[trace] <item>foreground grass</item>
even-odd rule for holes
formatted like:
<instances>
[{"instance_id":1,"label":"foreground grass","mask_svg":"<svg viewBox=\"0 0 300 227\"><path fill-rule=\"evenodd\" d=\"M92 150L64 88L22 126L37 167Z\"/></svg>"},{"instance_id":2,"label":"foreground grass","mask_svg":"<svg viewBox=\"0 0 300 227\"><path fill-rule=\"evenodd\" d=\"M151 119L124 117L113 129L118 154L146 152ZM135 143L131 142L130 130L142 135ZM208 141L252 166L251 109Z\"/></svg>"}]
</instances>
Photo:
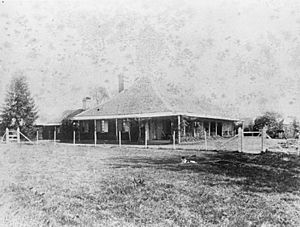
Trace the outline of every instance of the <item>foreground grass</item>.
<instances>
[{"instance_id":1,"label":"foreground grass","mask_svg":"<svg viewBox=\"0 0 300 227\"><path fill-rule=\"evenodd\" d=\"M35 146L24 145L20 147L1 145L0 150L0 226L133 226L137 225L170 226L300 226L300 194L299 157L280 154L248 155L230 152L194 152L116 148L103 148L43 145ZM197 164L180 164L180 156L195 155Z\"/></svg>"}]
</instances>

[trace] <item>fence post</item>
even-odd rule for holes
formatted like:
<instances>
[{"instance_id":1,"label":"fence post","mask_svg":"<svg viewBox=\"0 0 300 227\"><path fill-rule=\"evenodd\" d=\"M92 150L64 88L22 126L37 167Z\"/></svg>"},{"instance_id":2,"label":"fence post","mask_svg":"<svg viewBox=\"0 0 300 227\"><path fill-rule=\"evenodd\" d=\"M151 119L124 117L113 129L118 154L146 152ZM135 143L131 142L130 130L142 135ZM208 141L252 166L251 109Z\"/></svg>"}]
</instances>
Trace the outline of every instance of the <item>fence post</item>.
<instances>
[{"instance_id":1,"label":"fence post","mask_svg":"<svg viewBox=\"0 0 300 227\"><path fill-rule=\"evenodd\" d=\"M9 143L9 130L10 129L6 128L6 143Z\"/></svg>"},{"instance_id":2,"label":"fence post","mask_svg":"<svg viewBox=\"0 0 300 227\"><path fill-rule=\"evenodd\" d=\"M37 129L36 136L36 142L38 145L39 139L39 131Z\"/></svg>"},{"instance_id":3,"label":"fence post","mask_svg":"<svg viewBox=\"0 0 300 227\"><path fill-rule=\"evenodd\" d=\"M181 119L179 114L178 119L178 144L182 143L181 142Z\"/></svg>"},{"instance_id":4,"label":"fence post","mask_svg":"<svg viewBox=\"0 0 300 227\"><path fill-rule=\"evenodd\" d=\"M56 126L54 129L54 145L56 145Z\"/></svg>"},{"instance_id":5,"label":"fence post","mask_svg":"<svg viewBox=\"0 0 300 227\"><path fill-rule=\"evenodd\" d=\"M116 118L115 122L116 132L115 130L116 137L116 141L118 141L118 121Z\"/></svg>"},{"instance_id":6,"label":"fence post","mask_svg":"<svg viewBox=\"0 0 300 227\"><path fill-rule=\"evenodd\" d=\"M94 120L94 145L96 148L97 140L97 122L98 121Z\"/></svg>"},{"instance_id":7,"label":"fence post","mask_svg":"<svg viewBox=\"0 0 300 227\"><path fill-rule=\"evenodd\" d=\"M238 151L241 152L243 151L243 135L242 137L243 131L241 127L239 127L238 130L238 138L239 138L238 142L239 140L238 145Z\"/></svg>"},{"instance_id":8,"label":"fence post","mask_svg":"<svg viewBox=\"0 0 300 227\"><path fill-rule=\"evenodd\" d=\"M20 141L20 128L18 126L17 131L17 142L19 145Z\"/></svg>"},{"instance_id":9,"label":"fence post","mask_svg":"<svg viewBox=\"0 0 300 227\"><path fill-rule=\"evenodd\" d=\"M73 143L75 146L75 142L77 141L75 141L76 139L75 135L76 136L75 130L73 130Z\"/></svg>"},{"instance_id":10,"label":"fence post","mask_svg":"<svg viewBox=\"0 0 300 227\"><path fill-rule=\"evenodd\" d=\"M241 128L241 152L245 151L244 150L244 130L245 129Z\"/></svg>"},{"instance_id":11,"label":"fence post","mask_svg":"<svg viewBox=\"0 0 300 227\"><path fill-rule=\"evenodd\" d=\"M207 139L207 134L206 130L204 130L205 144L205 150L207 151L208 150Z\"/></svg>"},{"instance_id":12,"label":"fence post","mask_svg":"<svg viewBox=\"0 0 300 227\"><path fill-rule=\"evenodd\" d=\"M173 149L175 150L176 149L175 144L175 131L173 131Z\"/></svg>"},{"instance_id":13,"label":"fence post","mask_svg":"<svg viewBox=\"0 0 300 227\"><path fill-rule=\"evenodd\" d=\"M121 131L119 131L119 147L121 147L121 139L122 141L121 135Z\"/></svg>"},{"instance_id":14,"label":"fence post","mask_svg":"<svg viewBox=\"0 0 300 227\"><path fill-rule=\"evenodd\" d=\"M265 133L265 129L264 127L261 131L261 152L264 152L264 141Z\"/></svg>"},{"instance_id":15,"label":"fence post","mask_svg":"<svg viewBox=\"0 0 300 227\"><path fill-rule=\"evenodd\" d=\"M148 131L146 129L145 134L145 148L147 148L147 143L148 135Z\"/></svg>"},{"instance_id":16,"label":"fence post","mask_svg":"<svg viewBox=\"0 0 300 227\"><path fill-rule=\"evenodd\" d=\"M97 133L98 132L94 131L94 146L96 146L97 142Z\"/></svg>"}]
</instances>

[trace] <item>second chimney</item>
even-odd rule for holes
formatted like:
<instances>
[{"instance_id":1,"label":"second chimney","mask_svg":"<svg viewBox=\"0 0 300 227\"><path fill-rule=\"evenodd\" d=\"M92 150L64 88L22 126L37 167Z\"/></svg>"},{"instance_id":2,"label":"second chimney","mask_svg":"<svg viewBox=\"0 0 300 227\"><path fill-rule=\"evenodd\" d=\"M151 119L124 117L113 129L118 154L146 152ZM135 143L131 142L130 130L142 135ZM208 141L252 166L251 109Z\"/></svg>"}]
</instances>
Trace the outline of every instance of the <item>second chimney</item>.
<instances>
[{"instance_id":1,"label":"second chimney","mask_svg":"<svg viewBox=\"0 0 300 227\"><path fill-rule=\"evenodd\" d=\"M84 97L82 101L83 107L82 105L83 110L86 110L90 108L91 100L91 98L89 97L85 97L85 99Z\"/></svg>"},{"instance_id":2,"label":"second chimney","mask_svg":"<svg viewBox=\"0 0 300 227\"><path fill-rule=\"evenodd\" d=\"M124 89L124 75L123 74L119 74L119 93L123 91Z\"/></svg>"}]
</instances>

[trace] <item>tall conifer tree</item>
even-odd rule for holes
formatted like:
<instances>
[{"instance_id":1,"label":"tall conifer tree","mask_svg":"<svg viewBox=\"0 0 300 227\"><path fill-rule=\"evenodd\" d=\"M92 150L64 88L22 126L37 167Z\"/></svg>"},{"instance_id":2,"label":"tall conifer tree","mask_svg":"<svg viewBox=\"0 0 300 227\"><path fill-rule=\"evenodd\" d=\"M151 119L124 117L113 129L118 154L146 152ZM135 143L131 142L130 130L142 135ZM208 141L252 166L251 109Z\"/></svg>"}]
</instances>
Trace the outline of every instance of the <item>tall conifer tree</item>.
<instances>
[{"instance_id":1,"label":"tall conifer tree","mask_svg":"<svg viewBox=\"0 0 300 227\"><path fill-rule=\"evenodd\" d=\"M2 122L1 124L2 128L17 129L17 127L20 127L21 132L25 133L28 136L32 136L34 132L34 123L38 116L37 111L34 100L31 96L30 90L27 82L26 77L21 75L22 76L17 76L13 77L8 88L6 96L4 105L1 112Z\"/></svg>"}]
</instances>

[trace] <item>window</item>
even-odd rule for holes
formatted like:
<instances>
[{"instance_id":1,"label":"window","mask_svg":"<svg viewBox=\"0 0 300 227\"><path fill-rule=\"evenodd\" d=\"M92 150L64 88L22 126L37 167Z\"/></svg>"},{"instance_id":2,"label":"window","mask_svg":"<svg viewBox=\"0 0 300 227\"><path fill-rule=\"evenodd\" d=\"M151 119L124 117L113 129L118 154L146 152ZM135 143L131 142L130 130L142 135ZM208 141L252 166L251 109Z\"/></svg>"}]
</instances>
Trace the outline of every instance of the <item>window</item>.
<instances>
[{"instance_id":1,"label":"window","mask_svg":"<svg viewBox=\"0 0 300 227\"><path fill-rule=\"evenodd\" d=\"M106 120L96 120L96 131L102 133L107 133L108 131L108 121Z\"/></svg>"},{"instance_id":2,"label":"window","mask_svg":"<svg viewBox=\"0 0 300 227\"><path fill-rule=\"evenodd\" d=\"M96 131L98 132L102 132L102 123L101 125L102 121L101 120L97 120L96 123Z\"/></svg>"},{"instance_id":3,"label":"window","mask_svg":"<svg viewBox=\"0 0 300 227\"><path fill-rule=\"evenodd\" d=\"M82 128L84 133L88 133L89 131L89 122L87 121L83 121L82 124Z\"/></svg>"},{"instance_id":4,"label":"window","mask_svg":"<svg viewBox=\"0 0 300 227\"><path fill-rule=\"evenodd\" d=\"M108 131L108 121L106 120L102 120L101 123L101 132L103 133L107 133Z\"/></svg>"}]
</instances>

